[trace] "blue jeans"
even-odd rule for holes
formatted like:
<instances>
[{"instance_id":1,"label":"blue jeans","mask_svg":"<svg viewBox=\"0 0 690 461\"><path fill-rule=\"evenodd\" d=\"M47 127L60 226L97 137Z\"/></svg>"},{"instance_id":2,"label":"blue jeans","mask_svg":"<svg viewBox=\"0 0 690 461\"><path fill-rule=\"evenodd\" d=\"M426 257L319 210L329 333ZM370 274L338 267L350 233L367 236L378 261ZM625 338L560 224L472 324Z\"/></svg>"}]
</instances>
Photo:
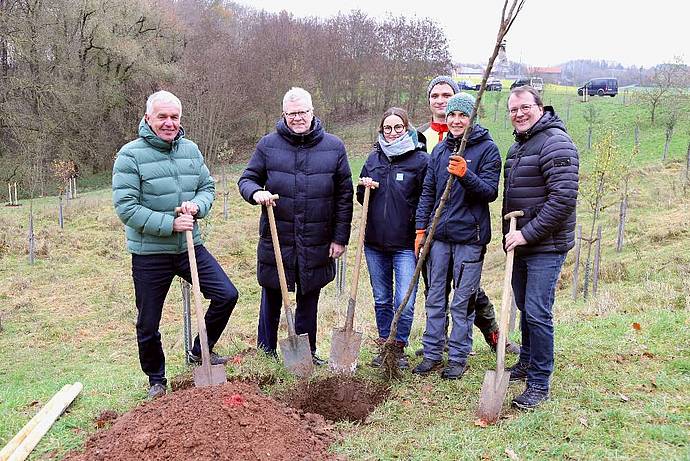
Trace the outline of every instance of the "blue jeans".
<instances>
[{"instance_id":1,"label":"blue jeans","mask_svg":"<svg viewBox=\"0 0 690 461\"><path fill-rule=\"evenodd\" d=\"M413 277L416 265L416 259L413 250L381 251L365 245L364 249L374 298L376 321L379 337L385 339L390 335L390 329L395 312L402 302L409 285ZM396 340L400 341L407 345L413 320L417 286L415 285L410 298L403 310L400 317L397 328Z\"/></svg>"},{"instance_id":2,"label":"blue jeans","mask_svg":"<svg viewBox=\"0 0 690 461\"><path fill-rule=\"evenodd\" d=\"M567 253L538 253L524 256L515 256L512 279L512 285L516 303L518 308L521 312L521 322L522 343L520 357L520 362L528 365L527 385L549 390L549 382L554 366L554 343L553 308L555 293L555 288L565 257Z\"/></svg>"},{"instance_id":3,"label":"blue jeans","mask_svg":"<svg viewBox=\"0 0 690 461\"><path fill-rule=\"evenodd\" d=\"M136 306L138 311L136 331L141 369L148 376L150 385L158 383L165 384L165 361L159 328L164 302L174 277L179 276L191 283L191 275L187 251L179 254L168 254L132 255L132 274L135 288ZM201 245L196 245L195 252L200 286L200 290L205 298L211 301L205 316L209 350L212 350L226 326L238 299L238 292L214 257ZM200 339L197 334L192 350L193 355L201 356Z\"/></svg>"}]
</instances>

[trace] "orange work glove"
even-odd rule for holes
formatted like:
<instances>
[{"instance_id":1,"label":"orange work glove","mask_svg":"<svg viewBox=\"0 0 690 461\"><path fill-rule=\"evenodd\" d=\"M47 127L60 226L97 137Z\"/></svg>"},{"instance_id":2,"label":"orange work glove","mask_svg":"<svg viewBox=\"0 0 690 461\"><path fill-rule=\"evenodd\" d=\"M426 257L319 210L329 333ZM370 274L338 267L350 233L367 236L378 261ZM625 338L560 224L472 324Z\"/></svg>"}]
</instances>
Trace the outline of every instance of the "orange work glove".
<instances>
[{"instance_id":1,"label":"orange work glove","mask_svg":"<svg viewBox=\"0 0 690 461\"><path fill-rule=\"evenodd\" d=\"M415 231L416 233L414 245L415 256L418 256L422 243L424 240L426 230L424 229L420 229Z\"/></svg>"},{"instance_id":2,"label":"orange work glove","mask_svg":"<svg viewBox=\"0 0 690 461\"><path fill-rule=\"evenodd\" d=\"M447 171L452 174L459 177L463 177L466 173L467 169L467 164L464 158L458 155L451 155L449 159L449 164L447 168Z\"/></svg>"}]
</instances>

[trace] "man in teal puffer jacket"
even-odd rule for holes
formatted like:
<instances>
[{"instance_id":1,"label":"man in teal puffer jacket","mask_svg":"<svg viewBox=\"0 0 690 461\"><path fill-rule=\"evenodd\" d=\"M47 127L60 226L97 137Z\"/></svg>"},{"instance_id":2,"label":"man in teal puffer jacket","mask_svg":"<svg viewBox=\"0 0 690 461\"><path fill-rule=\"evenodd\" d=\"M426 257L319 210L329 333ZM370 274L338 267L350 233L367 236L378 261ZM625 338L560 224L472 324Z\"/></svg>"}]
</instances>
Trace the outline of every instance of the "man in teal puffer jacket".
<instances>
[{"instance_id":1,"label":"man in teal puffer jacket","mask_svg":"<svg viewBox=\"0 0 690 461\"><path fill-rule=\"evenodd\" d=\"M184 138L184 129L180 126L181 103L175 95L166 91L159 91L148 97L145 115L139 125L139 138L124 145L120 150L114 163L112 185L115 211L126 227L127 250L132 254L132 270L138 314L136 328L141 369L148 375L150 387L147 397L156 398L166 393L165 362L159 327L164 301L173 279L177 275L191 282L191 276L184 231L193 231L196 258L201 292L211 302L205 317L209 346L211 350L224 330L238 298L238 292L214 257L204 248L196 221L209 213L215 194L214 181L196 144ZM188 357L193 362L200 363L200 345L198 335ZM211 357L212 364L225 363L225 359L212 352ZM175 216L175 207L181 207L180 215Z\"/></svg>"}]
</instances>

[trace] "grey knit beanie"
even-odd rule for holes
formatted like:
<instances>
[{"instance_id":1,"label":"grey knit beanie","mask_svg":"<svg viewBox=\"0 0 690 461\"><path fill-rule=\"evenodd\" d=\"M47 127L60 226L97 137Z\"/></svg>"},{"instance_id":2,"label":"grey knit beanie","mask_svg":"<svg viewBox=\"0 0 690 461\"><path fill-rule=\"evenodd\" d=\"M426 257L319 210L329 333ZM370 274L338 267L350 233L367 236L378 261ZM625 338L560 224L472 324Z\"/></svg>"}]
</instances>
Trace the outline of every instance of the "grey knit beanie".
<instances>
[{"instance_id":1,"label":"grey knit beanie","mask_svg":"<svg viewBox=\"0 0 690 461\"><path fill-rule=\"evenodd\" d=\"M449 85L453 90L454 95L460 91L460 90L458 85L452 77L444 75L434 77L430 82L427 89L427 97L429 97L433 87L440 83L444 83Z\"/></svg>"},{"instance_id":2,"label":"grey knit beanie","mask_svg":"<svg viewBox=\"0 0 690 461\"><path fill-rule=\"evenodd\" d=\"M458 111L463 113L469 116L472 114L472 110L474 109L476 100L473 96L467 93L462 92L455 95L447 101L447 104L445 112L447 117L451 112Z\"/></svg>"}]
</instances>

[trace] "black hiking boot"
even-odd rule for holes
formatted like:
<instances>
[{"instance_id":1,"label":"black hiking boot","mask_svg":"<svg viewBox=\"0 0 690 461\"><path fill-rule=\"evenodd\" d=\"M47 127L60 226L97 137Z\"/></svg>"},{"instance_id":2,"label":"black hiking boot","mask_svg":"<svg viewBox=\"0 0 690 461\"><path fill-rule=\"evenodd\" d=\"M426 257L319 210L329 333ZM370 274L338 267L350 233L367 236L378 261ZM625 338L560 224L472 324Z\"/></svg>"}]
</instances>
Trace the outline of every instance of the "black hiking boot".
<instances>
[{"instance_id":1,"label":"black hiking boot","mask_svg":"<svg viewBox=\"0 0 690 461\"><path fill-rule=\"evenodd\" d=\"M375 368L379 368L381 366L383 358L383 352L381 352L375 356L370 363L370 366Z\"/></svg>"},{"instance_id":2,"label":"black hiking boot","mask_svg":"<svg viewBox=\"0 0 690 461\"><path fill-rule=\"evenodd\" d=\"M313 354L312 355L312 361L314 365L318 367L326 365L328 362L325 360L321 358L315 353Z\"/></svg>"},{"instance_id":3,"label":"black hiking boot","mask_svg":"<svg viewBox=\"0 0 690 461\"><path fill-rule=\"evenodd\" d=\"M158 398L166 394L166 387L164 384L160 383L154 383L156 384L152 384L148 392L147 397L148 400L153 400Z\"/></svg>"},{"instance_id":4,"label":"black hiking boot","mask_svg":"<svg viewBox=\"0 0 690 461\"><path fill-rule=\"evenodd\" d=\"M467 368L466 362L453 361L449 360L446 366L441 373L441 377L444 379L452 380L461 378Z\"/></svg>"},{"instance_id":5,"label":"black hiking boot","mask_svg":"<svg viewBox=\"0 0 690 461\"><path fill-rule=\"evenodd\" d=\"M211 365L215 365L226 364L230 358L226 356L221 356L216 353L212 351L210 353ZM195 354L190 350L188 353L188 359L190 363L200 365L202 364L202 357Z\"/></svg>"},{"instance_id":6,"label":"black hiking boot","mask_svg":"<svg viewBox=\"0 0 690 461\"><path fill-rule=\"evenodd\" d=\"M527 373L529 366L519 361L514 365L505 369L510 372L509 382L525 381L527 377Z\"/></svg>"},{"instance_id":7,"label":"black hiking boot","mask_svg":"<svg viewBox=\"0 0 690 461\"><path fill-rule=\"evenodd\" d=\"M512 400L513 405L521 409L528 410L534 409L549 398L549 390L528 385L525 391L520 395L516 397Z\"/></svg>"},{"instance_id":8,"label":"black hiking boot","mask_svg":"<svg viewBox=\"0 0 690 461\"><path fill-rule=\"evenodd\" d=\"M426 358L424 358L420 364L415 367L412 371L412 373L418 374L423 376L428 374L441 368L443 364L443 360L436 361Z\"/></svg>"}]
</instances>

